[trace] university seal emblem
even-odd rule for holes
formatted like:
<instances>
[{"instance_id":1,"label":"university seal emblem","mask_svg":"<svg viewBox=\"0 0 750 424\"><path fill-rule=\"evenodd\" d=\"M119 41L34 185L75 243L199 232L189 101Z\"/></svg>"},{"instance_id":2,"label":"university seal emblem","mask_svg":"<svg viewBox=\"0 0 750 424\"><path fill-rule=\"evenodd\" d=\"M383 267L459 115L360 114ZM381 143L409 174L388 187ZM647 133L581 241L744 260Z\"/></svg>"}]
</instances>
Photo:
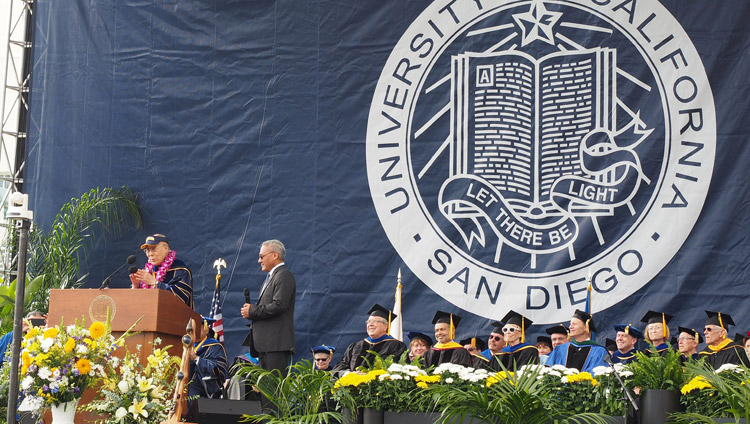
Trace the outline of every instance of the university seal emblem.
<instances>
[{"instance_id":1,"label":"university seal emblem","mask_svg":"<svg viewBox=\"0 0 750 424\"><path fill-rule=\"evenodd\" d=\"M716 122L712 93L699 56L680 24L655 0L579 0L535 1L437 0L413 22L395 46L382 72L371 103L367 135L367 173L373 201L386 234L404 261L425 284L457 306L490 319L514 308L540 323L560 322L583 304L590 281L597 311L613 305L649 282L671 260L692 230L706 197L715 158Z\"/></svg>"}]
</instances>

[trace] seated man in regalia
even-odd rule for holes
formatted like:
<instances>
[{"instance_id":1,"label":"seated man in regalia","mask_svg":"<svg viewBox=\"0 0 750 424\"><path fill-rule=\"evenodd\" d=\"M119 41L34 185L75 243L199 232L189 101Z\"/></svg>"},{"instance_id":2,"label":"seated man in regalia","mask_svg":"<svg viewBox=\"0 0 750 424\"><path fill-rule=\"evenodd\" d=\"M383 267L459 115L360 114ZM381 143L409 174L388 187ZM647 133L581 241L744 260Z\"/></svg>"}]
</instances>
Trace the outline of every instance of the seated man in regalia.
<instances>
[{"instance_id":1,"label":"seated man in regalia","mask_svg":"<svg viewBox=\"0 0 750 424\"><path fill-rule=\"evenodd\" d=\"M455 334L455 330L462 318L451 313L441 311L437 311L432 321L434 328L436 342L425 355L424 360L425 367L436 366L445 363L452 363L462 365L468 367L473 367L473 362L471 356L464 346L454 341Z\"/></svg>"},{"instance_id":2,"label":"seated man in regalia","mask_svg":"<svg viewBox=\"0 0 750 424\"><path fill-rule=\"evenodd\" d=\"M545 364L549 366L558 365L562 365L569 368L575 368L581 371L591 372L596 366L607 366L605 359L608 354L607 350L602 346L591 340L591 332L596 331L593 317L589 314L580 310L576 310L571 318L569 328L569 333L570 341L558 346L553 350Z\"/></svg>"},{"instance_id":3,"label":"seated man in regalia","mask_svg":"<svg viewBox=\"0 0 750 424\"><path fill-rule=\"evenodd\" d=\"M211 398L219 398L222 393L228 370L228 361L225 349L222 343L215 339L211 326L216 320L203 316L198 340L194 342L190 355L190 382L188 388L188 395L191 403L196 397Z\"/></svg>"}]
</instances>

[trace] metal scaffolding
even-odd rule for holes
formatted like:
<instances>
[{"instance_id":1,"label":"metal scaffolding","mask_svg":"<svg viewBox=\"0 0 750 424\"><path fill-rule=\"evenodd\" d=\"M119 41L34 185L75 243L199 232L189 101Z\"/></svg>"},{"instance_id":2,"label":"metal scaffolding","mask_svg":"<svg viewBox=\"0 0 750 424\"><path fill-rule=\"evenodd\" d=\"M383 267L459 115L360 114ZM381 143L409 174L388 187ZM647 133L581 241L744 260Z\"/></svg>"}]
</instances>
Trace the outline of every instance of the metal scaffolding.
<instances>
[{"instance_id":1,"label":"metal scaffolding","mask_svg":"<svg viewBox=\"0 0 750 424\"><path fill-rule=\"evenodd\" d=\"M16 244L3 242L8 238L8 230L13 223L6 219L8 196L12 191L23 191L23 173L25 166L26 135L29 110L29 99L31 74L33 22L33 0L6 0L1 7L8 8L1 15L8 14L9 23L7 29L4 84L0 115L2 126L0 137L0 192L2 200L2 213L0 217L0 251L2 258L0 262L0 271L4 282L8 283L14 278L16 252L8 247Z\"/></svg>"}]
</instances>

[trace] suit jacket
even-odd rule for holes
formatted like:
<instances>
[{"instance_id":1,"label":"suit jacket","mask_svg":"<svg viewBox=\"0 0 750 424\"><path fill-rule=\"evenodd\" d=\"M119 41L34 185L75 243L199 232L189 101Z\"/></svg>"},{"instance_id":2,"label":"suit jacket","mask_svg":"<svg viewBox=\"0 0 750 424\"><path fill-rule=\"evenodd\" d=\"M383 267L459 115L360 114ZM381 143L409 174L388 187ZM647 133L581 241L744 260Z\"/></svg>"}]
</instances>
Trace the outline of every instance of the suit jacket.
<instances>
[{"instance_id":1,"label":"suit jacket","mask_svg":"<svg viewBox=\"0 0 750 424\"><path fill-rule=\"evenodd\" d=\"M259 352L293 351L295 346L294 327L294 312L296 292L296 281L291 271L282 264L273 273L267 285L260 294L259 300L250 308L248 318L252 320L251 335L254 349Z\"/></svg>"}]
</instances>

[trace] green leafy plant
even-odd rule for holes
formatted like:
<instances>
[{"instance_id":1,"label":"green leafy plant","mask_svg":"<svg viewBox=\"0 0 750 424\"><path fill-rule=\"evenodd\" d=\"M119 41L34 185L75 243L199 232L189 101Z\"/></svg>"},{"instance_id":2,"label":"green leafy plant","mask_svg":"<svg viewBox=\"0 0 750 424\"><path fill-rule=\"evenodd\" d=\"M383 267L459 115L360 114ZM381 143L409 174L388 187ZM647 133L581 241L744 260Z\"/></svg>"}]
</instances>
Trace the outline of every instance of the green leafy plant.
<instances>
[{"instance_id":1,"label":"green leafy plant","mask_svg":"<svg viewBox=\"0 0 750 424\"><path fill-rule=\"evenodd\" d=\"M731 417L738 423L742 421L746 422L750 421L750 369L743 365L725 364L715 372L711 366L701 361L686 364L686 370L696 377L683 388L683 401L693 400L697 401L704 400L709 402L700 408L696 405L687 409L685 413L677 413L670 416L675 422L683 423L694 422L715 423L714 417L720 416ZM691 395L696 392L692 397L686 397Z\"/></svg>"},{"instance_id":2,"label":"green leafy plant","mask_svg":"<svg viewBox=\"0 0 750 424\"><path fill-rule=\"evenodd\" d=\"M87 242L97 235L97 231L118 235L134 224L137 228L142 225L141 217L134 193L125 186L119 189L105 188L95 188L62 206L55 218L48 233L36 227L29 235L29 253L27 271L31 279L42 277L41 288L30 297L32 308L44 311L48 309L48 291L54 288L77 288L84 282L86 275L79 275L81 261L85 259L87 252Z\"/></svg>"},{"instance_id":3,"label":"green leafy plant","mask_svg":"<svg viewBox=\"0 0 750 424\"><path fill-rule=\"evenodd\" d=\"M441 409L440 423L460 423L470 416L477 421L498 424L540 424L552 422L573 422L604 423L607 419L602 415L590 413L577 413L561 408L548 383L543 377L543 367L533 366L521 369L517 372L501 371L488 377L484 384L475 384L464 387L460 387L442 384L434 384L428 389Z\"/></svg>"},{"instance_id":4,"label":"green leafy plant","mask_svg":"<svg viewBox=\"0 0 750 424\"><path fill-rule=\"evenodd\" d=\"M679 391L689 379L689 375L683 369L680 359L681 353L675 350L669 349L664 356L654 353L649 355L642 352L636 352L637 359L628 365L633 374L633 385L643 390L674 390Z\"/></svg>"},{"instance_id":5,"label":"green leafy plant","mask_svg":"<svg viewBox=\"0 0 750 424\"><path fill-rule=\"evenodd\" d=\"M274 424L298 423L305 424L336 423L341 422L341 413L329 410L325 407L330 399L334 384L329 372L315 369L310 361L304 360L291 366L288 375L283 378L277 370L268 371L253 365L243 365L239 367L238 374L244 376L245 380L250 382L268 399L276 406L277 411L254 416L245 416L244 421Z\"/></svg>"}]
</instances>

